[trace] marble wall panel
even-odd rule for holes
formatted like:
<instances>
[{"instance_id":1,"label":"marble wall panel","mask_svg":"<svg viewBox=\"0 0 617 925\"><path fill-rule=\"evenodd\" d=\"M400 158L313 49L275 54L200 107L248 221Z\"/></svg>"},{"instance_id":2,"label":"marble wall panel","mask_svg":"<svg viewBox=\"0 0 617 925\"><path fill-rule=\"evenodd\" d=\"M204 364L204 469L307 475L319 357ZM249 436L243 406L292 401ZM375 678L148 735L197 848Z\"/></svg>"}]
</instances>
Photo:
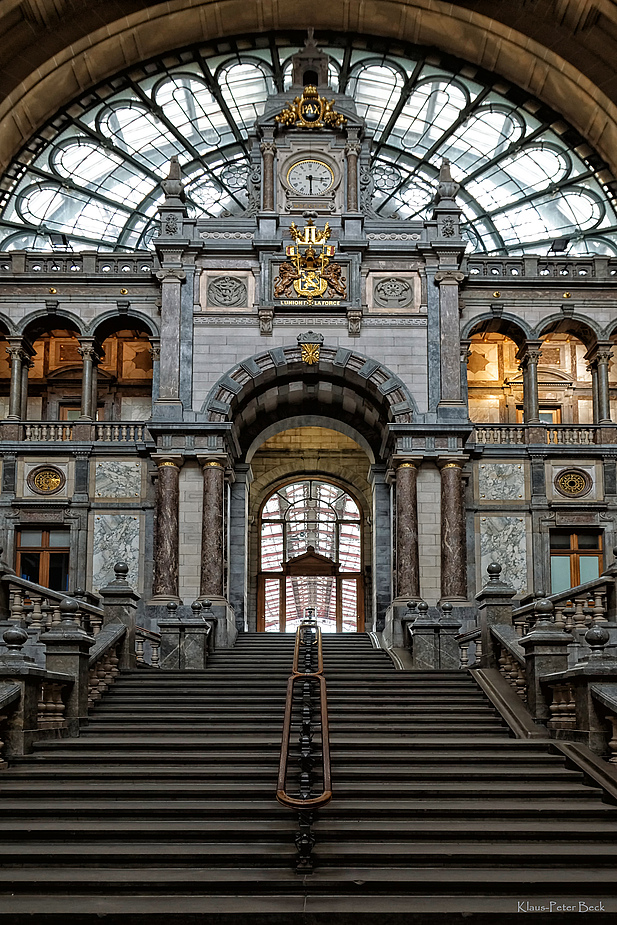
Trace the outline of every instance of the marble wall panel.
<instances>
[{"instance_id":1,"label":"marble wall panel","mask_svg":"<svg viewBox=\"0 0 617 925\"><path fill-rule=\"evenodd\" d=\"M491 501L503 500L508 501L517 501L525 498L525 472L523 464L512 462L499 463L485 462L478 465L478 491L480 500Z\"/></svg>"},{"instance_id":2,"label":"marble wall panel","mask_svg":"<svg viewBox=\"0 0 617 925\"><path fill-rule=\"evenodd\" d=\"M140 516L135 514L97 513L93 517L92 551L92 584L95 589L99 589L114 579L114 565L119 561L124 561L129 567L128 580L133 588L138 589L140 585L139 567L140 555Z\"/></svg>"},{"instance_id":3,"label":"marble wall panel","mask_svg":"<svg viewBox=\"0 0 617 925\"><path fill-rule=\"evenodd\" d=\"M493 561L503 566L500 578L515 589L520 594L527 590L528 561L527 518L523 517L500 515L480 516L480 561L479 588L484 582L488 565Z\"/></svg>"},{"instance_id":4,"label":"marble wall panel","mask_svg":"<svg viewBox=\"0 0 617 925\"><path fill-rule=\"evenodd\" d=\"M142 465L141 461L113 460L106 459L96 462L95 469L95 498L141 498L142 478Z\"/></svg>"}]
</instances>

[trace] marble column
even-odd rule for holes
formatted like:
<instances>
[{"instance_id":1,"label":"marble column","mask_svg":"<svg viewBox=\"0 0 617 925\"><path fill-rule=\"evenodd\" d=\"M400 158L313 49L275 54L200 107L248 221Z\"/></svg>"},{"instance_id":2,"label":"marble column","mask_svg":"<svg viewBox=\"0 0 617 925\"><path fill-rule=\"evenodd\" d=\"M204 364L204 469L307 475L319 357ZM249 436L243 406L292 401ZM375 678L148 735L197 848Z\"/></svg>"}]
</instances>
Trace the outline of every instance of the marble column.
<instances>
[{"instance_id":1,"label":"marble column","mask_svg":"<svg viewBox=\"0 0 617 925\"><path fill-rule=\"evenodd\" d=\"M9 345L6 349L10 358L11 366L10 392L9 403L9 412L7 416L7 420L17 421L21 419L22 383L22 364L26 358L20 339L9 338Z\"/></svg>"},{"instance_id":2,"label":"marble column","mask_svg":"<svg viewBox=\"0 0 617 925\"><path fill-rule=\"evenodd\" d=\"M540 424L539 409L538 370L538 364L541 354L541 341L527 341L518 351L517 356L523 375L524 409L524 424Z\"/></svg>"},{"instance_id":3,"label":"marble column","mask_svg":"<svg viewBox=\"0 0 617 925\"><path fill-rule=\"evenodd\" d=\"M358 159L361 149L360 143L351 143L346 145L345 150L347 161L347 212L358 212Z\"/></svg>"},{"instance_id":4,"label":"marble column","mask_svg":"<svg viewBox=\"0 0 617 925\"><path fill-rule=\"evenodd\" d=\"M420 598L419 575L417 491L417 468L414 462L406 461L398 464L396 471L396 597L401 598Z\"/></svg>"},{"instance_id":5,"label":"marble column","mask_svg":"<svg viewBox=\"0 0 617 925\"><path fill-rule=\"evenodd\" d=\"M460 330L459 285L465 278L465 274L459 271L451 270L439 270L435 275L435 281L439 286L440 333L441 345L441 362L440 405L457 405L462 404L460 365Z\"/></svg>"},{"instance_id":6,"label":"marble column","mask_svg":"<svg viewBox=\"0 0 617 925\"><path fill-rule=\"evenodd\" d=\"M264 141L260 147L263 158L263 211L270 212L274 212L274 161L277 148L273 141Z\"/></svg>"},{"instance_id":7,"label":"marble column","mask_svg":"<svg viewBox=\"0 0 617 925\"><path fill-rule=\"evenodd\" d=\"M82 388L80 421L93 421L96 417L96 387L95 383L96 371L96 366L99 356L96 344L92 338L80 338L80 344L78 351L82 358Z\"/></svg>"},{"instance_id":8,"label":"marble column","mask_svg":"<svg viewBox=\"0 0 617 925\"><path fill-rule=\"evenodd\" d=\"M152 401L158 400L159 394L159 383L160 361L160 342L158 338L150 338L151 347L150 352L152 359Z\"/></svg>"},{"instance_id":9,"label":"marble column","mask_svg":"<svg viewBox=\"0 0 617 925\"><path fill-rule=\"evenodd\" d=\"M224 597L224 542L223 515L225 476L225 469L223 461L219 459L200 459L203 472L203 501L200 598Z\"/></svg>"},{"instance_id":10,"label":"marble column","mask_svg":"<svg viewBox=\"0 0 617 925\"><path fill-rule=\"evenodd\" d=\"M154 553L154 571L153 594L156 604L168 601L179 601L178 593L179 581L179 478L180 470L183 460L179 457L162 456L154 459L158 469L156 543Z\"/></svg>"},{"instance_id":11,"label":"marble column","mask_svg":"<svg viewBox=\"0 0 617 925\"><path fill-rule=\"evenodd\" d=\"M28 356L24 354L24 357L22 361L21 378L21 394L20 398L21 416L22 420L26 421L28 418L28 401L29 379L29 370L34 365Z\"/></svg>"},{"instance_id":12,"label":"marble column","mask_svg":"<svg viewBox=\"0 0 617 925\"><path fill-rule=\"evenodd\" d=\"M445 459L438 462L441 473L441 600L466 600L467 592L466 569L466 541L464 495L462 475L463 460L454 461Z\"/></svg>"},{"instance_id":13,"label":"marble column","mask_svg":"<svg viewBox=\"0 0 617 925\"><path fill-rule=\"evenodd\" d=\"M589 360L589 367L595 387L594 392L594 423L611 423L610 406L609 375L609 365L612 358L612 351L613 343L597 343L592 350L588 352L585 359Z\"/></svg>"}]
</instances>

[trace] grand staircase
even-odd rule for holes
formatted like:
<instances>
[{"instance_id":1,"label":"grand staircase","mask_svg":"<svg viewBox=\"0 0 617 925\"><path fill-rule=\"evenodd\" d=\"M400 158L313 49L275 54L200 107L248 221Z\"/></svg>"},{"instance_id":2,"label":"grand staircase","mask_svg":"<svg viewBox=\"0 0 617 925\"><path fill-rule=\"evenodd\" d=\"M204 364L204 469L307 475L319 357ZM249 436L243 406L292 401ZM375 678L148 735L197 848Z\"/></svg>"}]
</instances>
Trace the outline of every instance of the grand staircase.
<instances>
[{"instance_id":1,"label":"grand staircase","mask_svg":"<svg viewBox=\"0 0 617 925\"><path fill-rule=\"evenodd\" d=\"M206 671L179 672L147 670L124 672L97 706L79 738L40 742L33 753L0 774L0 923L35 921L80 923L185 922L215 923L360 922L395 922L459 921L459 915L516 915L519 903L582 901L613 912L616 898L617 809L546 741L517 740L468 672L456 671L398 672L386 652L373 648L369 636L324 636L324 665L328 687L334 798L316 821L315 873L302 876L294 872L296 818L274 800L286 685L295 640L286 634L241 635L234 649L215 652Z\"/></svg>"}]
</instances>

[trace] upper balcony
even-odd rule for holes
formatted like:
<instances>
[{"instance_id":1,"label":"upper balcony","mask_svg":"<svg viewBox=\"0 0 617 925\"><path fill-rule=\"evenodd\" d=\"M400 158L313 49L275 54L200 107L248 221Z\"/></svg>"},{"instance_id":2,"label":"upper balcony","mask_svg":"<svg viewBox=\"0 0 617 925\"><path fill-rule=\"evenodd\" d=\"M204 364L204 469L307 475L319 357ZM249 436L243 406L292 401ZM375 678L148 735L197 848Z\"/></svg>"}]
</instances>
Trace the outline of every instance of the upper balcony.
<instances>
[{"instance_id":1,"label":"upper balcony","mask_svg":"<svg viewBox=\"0 0 617 925\"><path fill-rule=\"evenodd\" d=\"M617 424L591 425L560 425L539 423L541 424L475 424L471 440L477 444L487 446L513 446L542 445L554 447L561 446L605 446L617 443Z\"/></svg>"}]
</instances>

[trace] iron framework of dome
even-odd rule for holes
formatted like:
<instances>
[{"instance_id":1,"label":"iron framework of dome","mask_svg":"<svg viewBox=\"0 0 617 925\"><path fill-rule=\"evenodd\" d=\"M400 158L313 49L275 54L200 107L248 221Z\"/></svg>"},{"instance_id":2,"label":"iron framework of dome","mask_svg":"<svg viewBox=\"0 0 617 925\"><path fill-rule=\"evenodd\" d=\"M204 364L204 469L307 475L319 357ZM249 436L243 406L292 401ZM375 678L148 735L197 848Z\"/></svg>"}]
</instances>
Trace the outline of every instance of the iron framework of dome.
<instances>
[{"instance_id":1,"label":"iron framework of dome","mask_svg":"<svg viewBox=\"0 0 617 925\"><path fill-rule=\"evenodd\" d=\"M292 55L302 46L303 35L269 35L207 43L144 64L110 80L67 107L35 135L3 176L0 209L0 249L46 249L59 244L75 249L128 250L148 248L156 231L156 212L162 197L160 184L172 155L178 155L187 183L187 197L192 213L215 217L241 214L247 209L247 137L255 118L262 113L267 95L289 87ZM379 215L395 220L427 217L442 157L451 159L454 179L461 184L459 199L465 218L464 231L472 250L494 254L547 253L558 239L570 254L617 255L616 183L604 162L555 112L494 75L433 50L369 39L321 35L316 38L331 60L331 87L352 96L373 137L374 208Z\"/></svg>"}]
</instances>

